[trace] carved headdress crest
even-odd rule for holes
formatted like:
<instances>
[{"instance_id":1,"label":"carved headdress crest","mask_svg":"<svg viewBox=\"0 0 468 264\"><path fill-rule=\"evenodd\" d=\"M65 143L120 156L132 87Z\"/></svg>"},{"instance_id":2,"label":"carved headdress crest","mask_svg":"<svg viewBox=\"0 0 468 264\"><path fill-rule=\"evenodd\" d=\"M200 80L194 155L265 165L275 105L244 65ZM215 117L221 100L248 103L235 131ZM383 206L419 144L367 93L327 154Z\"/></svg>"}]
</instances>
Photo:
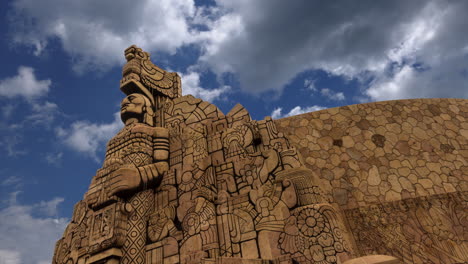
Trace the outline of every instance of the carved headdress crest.
<instances>
[{"instance_id":1,"label":"carved headdress crest","mask_svg":"<svg viewBox=\"0 0 468 264\"><path fill-rule=\"evenodd\" d=\"M121 83L119 88L127 95L134 93L141 93L148 97L154 105L157 101L155 97L158 96L168 97L171 99L176 98L181 96L181 81L179 75L174 72L168 72L153 64L150 60L150 54L146 52L134 45L133 45L125 50L125 57L127 61L123 68Z\"/></svg>"}]
</instances>

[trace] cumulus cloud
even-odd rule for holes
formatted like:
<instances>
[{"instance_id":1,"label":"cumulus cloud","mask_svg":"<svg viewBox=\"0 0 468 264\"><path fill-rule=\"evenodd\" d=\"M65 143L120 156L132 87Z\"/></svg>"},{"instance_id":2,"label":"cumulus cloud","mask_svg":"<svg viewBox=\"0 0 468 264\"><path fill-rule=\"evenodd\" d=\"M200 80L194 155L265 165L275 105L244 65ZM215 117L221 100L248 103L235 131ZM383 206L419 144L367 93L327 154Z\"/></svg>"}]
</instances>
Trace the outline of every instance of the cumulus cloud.
<instances>
[{"instance_id":1,"label":"cumulus cloud","mask_svg":"<svg viewBox=\"0 0 468 264\"><path fill-rule=\"evenodd\" d=\"M59 138L71 149L86 155L98 162L97 151L104 147L105 143L123 127L122 121L120 119L120 113L115 113L113 122L109 123L101 124L92 123L88 121L77 121L71 124L70 128L58 128L56 132Z\"/></svg>"},{"instance_id":2,"label":"cumulus cloud","mask_svg":"<svg viewBox=\"0 0 468 264\"><path fill-rule=\"evenodd\" d=\"M19 146L22 142L24 137L20 134L15 134L11 133L6 135L5 135L0 138L0 148L3 148L8 157L16 157L27 154L28 152L27 150ZM11 129L12 132L16 131L16 129Z\"/></svg>"},{"instance_id":3,"label":"cumulus cloud","mask_svg":"<svg viewBox=\"0 0 468 264\"><path fill-rule=\"evenodd\" d=\"M49 164L57 166L60 166L62 160L63 154L63 152L59 152L55 153L47 153L45 156L45 161Z\"/></svg>"},{"instance_id":4,"label":"cumulus cloud","mask_svg":"<svg viewBox=\"0 0 468 264\"><path fill-rule=\"evenodd\" d=\"M57 104L50 102L46 100L52 81L48 79L41 80L36 77L33 67L19 66L17 75L0 80L0 98L5 97L9 103L0 108L3 120L0 120L0 132L4 133L0 140L0 146L8 156L13 157L23 155L28 152L22 145L25 131L37 126L41 126L49 130L57 117L61 113ZM11 98L21 98L25 100L11 100ZM24 105L28 106L26 109Z\"/></svg>"},{"instance_id":5,"label":"cumulus cloud","mask_svg":"<svg viewBox=\"0 0 468 264\"><path fill-rule=\"evenodd\" d=\"M359 5L349 2L337 4L332 1L296 1L292 2L278 1L232 1L218 0L218 6L228 11L225 16L236 17L236 22L225 22L213 23L210 32L226 31L222 28L228 28L234 33L218 39L214 33L211 45L206 45L207 51L201 59L221 75L225 70L238 74L243 90L260 92L272 89L279 90L298 74L307 70L322 70L336 76L342 76L346 79L356 79L362 81L364 94L375 100L386 99L386 88L393 83L399 86L399 90L392 93L392 98L425 97L467 97L466 81L468 34L468 20L465 13L468 7L466 1L390 1L383 3L372 1L361 1ZM423 64L427 71L421 72L416 69L407 69L415 64ZM395 63L402 65L397 72L388 71ZM367 83L372 83L368 91Z\"/></svg>"},{"instance_id":6,"label":"cumulus cloud","mask_svg":"<svg viewBox=\"0 0 468 264\"><path fill-rule=\"evenodd\" d=\"M27 264L50 263L51 261L55 243L60 237L64 230L68 221L66 218L58 218L56 209L59 203L63 201L63 198L55 198L50 201L44 201L37 204L28 205L20 204L13 198L6 207L0 210L0 263L11 264Z\"/></svg>"},{"instance_id":7,"label":"cumulus cloud","mask_svg":"<svg viewBox=\"0 0 468 264\"><path fill-rule=\"evenodd\" d=\"M468 51L463 54L455 54L449 57L439 57L432 61L428 59L420 65L412 65L404 64L395 66L391 72L377 76L370 84L369 88L364 92L373 100L384 100L414 98L446 97L463 98L468 98Z\"/></svg>"},{"instance_id":8,"label":"cumulus cloud","mask_svg":"<svg viewBox=\"0 0 468 264\"><path fill-rule=\"evenodd\" d=\"M10 115L20 106L12 105L8 105L5 108L8 113L4 115L5 121L0 120L0 132L2 135L0 138L0 149L2 149L4 154L10 157L16 157L28 154L30 150L24 143L25 133L37 126L49 130L52 126L58 115L61 114L56 104L40 99L34 99L26 101L31 106L31 111L26 114L26 116L19 115L15 115L15 118L8 122Z\"/></svg>"},{"instance_id":9,"label":"cumulus cloud","mask_svg":"<svg viewBox=\"0 0 468 264\"><path fill-rule=\"evenodd\" d=\"M41 201L38 205L38 210L46 216L56 216L58 213L57 209L58 205L64 201L64 198L60 197L56 197L49 201Z\"/></svg>"},{"instance_id":10,"label":"cumulus cloud","mask_svg":"<svg viewBox=\"0 0 468 264\"><path fill-rule=\"evenodd\" d=\"M391 47L388 42L389 37L383 28L388 28L393 17L389 17L376 19L378 11L390 7L395 8L392 4L382 5L370 2L358 6L351 3L341 3L338 9L333 2L301 1L290 2L278 1L257 1L253 3L246 1L218 1L218 4L228 10L233 10L228 15L236 14L238 21L237 26L239 34L230 34L221 41L215 41L216 45L202 58L215 69L231 69L238 74L244 89L249 90L264 91L270 89L281 89L285 84L299 73L308 69L325 69L336 74L356 74L360 68L374 68L380 66L373 62L383 56L381 51ZM225 24L220 24L213 27L212 32L222 28Z\"/></svg>"},{"instance_id":11,"label":"cumulus cloud","mask_svg":"<svg viewBox=\"0 0 468 264\"><path fill-rule=\"evenodd\" d=\"M396 48L390 53L390 57L396 64L387 66L387 71L379 75L371 82L370 86L366 93L372 100L381 100L426 97L449 97L468 98L468 90L466 84L468 80L468 20L465 13L468 7L468 3L463 1L455 2L443 5L439 1L426 6L421 15L406 27L405 32L406 37L400 46Z\"/></svg>"},{"instance_id":12,"label":"cumulus cloud","mask_svg":"<svg viewBox=\"0 0 468 264\"><path fill-rule=\"evenodd\" d=\"M29 150L29 148L23 144L25 136L25 132L37 126L41 126L41 128L50 129L57 117L61 113L57 105L48 101L44 101L43 99L27 99L27 103L30 107L30 111L25 116L21 115L16 115L14 119L9 123L8 120L15 110L20 107L12 104L6 106L1 110L5 110L4 117L5 121L0 121L0 133L2 133L2 137L0 137L0 149L3 149L5 154L10 157L16 157L27 154Z\"/></svg>"},{"instance_id":13,"label":"cumulus cloud","mask_svg":"<svg viewBox=\"0 0 468 264\"><path fill-rule=\"evenodd\" d=\"M468 20L465 13L468 8L467 1L417 0L413 1L397 0L383 3L370 0L361 0L359 6L351 2L336 3L332 1L296 1L290 2L277 0L239 1L217 0L215 7L196 7L193 0L157 1L143 0L137 5L129 1L117 0L64 2L59 0L14 0L12 17L15 42L32 46L37 54L47 49L47 42L54 38L58 39L66 52L71 55L78 70L93 69L93 65L104 69L123 62L122 50L134 42L146 50L173 53L185 45L195 45L202 51L197 64L210 67L219 77L228 72L238 77L242 90L250 92L279 91L294 78L305 71L320 70L332 75L361 81L363 95L372 100L404 98L419 97L468 97L468 92L466 88L468 61ZM203 94L198 85L192 85L191 92ZM398 90L386 91L394 85L398 86ZM196 81L195 74L188 73L192 80ZM422 64L424 71L417 67ZM125 10L124 16L120 10Z\"/></svg>"},{"instance_id":14,"label":"cumulus cloud","mask_svg":"<svg viewBox=\"0 0 468 264\"><path fill-rule=\"evenodd\" d=\"M304 87L308 90L313 91L311 92L316 92L318 89L315 84L316 80L314 79L305 79L304 82Z\"/></svg>"},{"instance_id":15,"label":"cumulus cloud","mask_svg":"<svg viewBox=\"0 0 468 264\"><path fill-rule=\"evenodd\" d=\"M29 99L33 99L44 95L48 93L52 81L48 79L44 80L38 80L35 75L33 68L24 66L20 66L18 69L18 74L12 77L8 77L0 81L0 96L3 96L9 98L20 96Z\"/></svg>"},{"instance_id":16,"label":"cumulus cloud","mask_svg":"<svg viewBox=\"0 0 468 264\"><path fill-rule=\"evenodd\" d=\"M95 68L107 68L123 62L123 50L132 44L137 44L147 50L156 50L160 52L175 53L177 48L192 41L190 21L195 15L195 8L193 0L163 0L159 1L143 0L136 4L130 1L120 0L109 0L95 1L91 0L77 1L47 0L42 1L30 0L14 0L13 9L10 15L10 20L14 31L13 36L15 43L27 45L33 48L35 54L40 55L47 47L48 42L52 39L58 39L64 50L74 57L75 69L80 72L90 67Z\"/></svg>"},{"instance_id":17,"label":"cumulus cloud","mask_svg":"<svg viewBox=\"0 0 468 264\"><path fill-rule=\"evenodd\" d=\"M323 96L331 100L337 101L341 101L345 99L343 92L335 92L327 88L322 88L320 92L322 96Z\"/></svg>"},{"instance_id":18,"label":"cumulus cloud","mask_svg":"<svg viewBox=\"0 0 468 264\"><path fill-rule=\"evenodd\" d=\"M212 102L217 99L218 99L224 94L229 92L231 87L224 84L222 87L214 89L205 89L200 86L200 74L194 71L190 71L185 74L180 74L182 79L183 87L183 94L185 95L190 94L194 96L194 97L198 97L206 101Z\"/></svg>"},{"instance_id":19,"label":"cumulus cloud","mask_svg":"<svg viewBox=\"0 0 468 264\"><path fill-rule=\"evenodd\" d=\"M325 109L325 107L314 105L315 106L310 106L302 108L301 106L297 106L292 109L287 113L284 113L283 115L283 109L280 107L277 108L272 111L271 116L273 119L277 119L287 117L301 114L320 110Z\"/></svg>"},{"instance_id":20,"label":"cumulus cloud","mask_svg":"<svg viewBox=\"0 0 468 264\"><path fill-rule=\"evenodd\" d=\"M4 126L0 128L0 130L4 130L8 132L12 135L18 135L20 129L29 128L36 126L42 126L49 129L58 116L63 115L60 110L57 104L44 100L36 100L27 101L30 107L30 112L27 113L26 116L19 115L15 116L15 123L7 124L6 122L1 124ZM4 115L5 120L9 118L13 113L19 107L15 105L7 105L1 109L7 112Z\"/></svg>"},{"instance_id":21,"label":"cumulus cloud","mask_svg":"<svg viewBox=\"0 0 468 264\"><path fill-rule=\"evenodd\" d=\"M32 113L26 117L25 121L23 121L29 125L42 125L46 127L50 127L50 126L60 112L59 108L58 108L57 104L48 101L44 101L43 103L36 102L32 103Z\"/></svg>"}]
</instances>

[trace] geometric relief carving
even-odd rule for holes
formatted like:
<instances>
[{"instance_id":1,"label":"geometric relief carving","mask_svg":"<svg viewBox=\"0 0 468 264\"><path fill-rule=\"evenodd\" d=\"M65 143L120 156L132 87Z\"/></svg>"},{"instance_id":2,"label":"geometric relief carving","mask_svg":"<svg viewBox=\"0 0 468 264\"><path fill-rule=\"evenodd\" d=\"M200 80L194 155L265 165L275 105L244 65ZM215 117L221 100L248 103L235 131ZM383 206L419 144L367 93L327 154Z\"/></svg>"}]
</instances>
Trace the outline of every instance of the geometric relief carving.
<instances>
[{"instance_id":1,"label":"geometric relief carving","mask_svg":"<svg viewBox=\"0 0 468 264\"><path fill-rule=\"evenodd\" d=\"M287 220L284 229L280 236L279 245L282 250L291 254L293 258L300 263L335 263L337 260L337 253L341 253L349 250L348 245L343 236L343 230L336 224L338 223L335 211L332 207L326 204L317 204L309 206L303 206L292 211L292 215Z\"/></svg>"},{"instance_id":2,"label":"geometric relief carving","mask_svg":"<svg viewBox=\"0 0 468 264\"><path fill-rule=\"evenodd\" d=\"M346 210L347 219L357 243L362 245L363 254L381 254L392 255L407 263L464 263L468 258L468 221L468 207L466 201L466 193L451 193L432 196L431 198L423 197L414 198Z\"/></svg>"},{"instance_id":3,"label":"geometric relief carving","mask_svg":"<svg viewBox=\"0 0 468 264\"><path fill-rule=\"evenodd\" d=\"M94 212L90 215L89 240L89 252L92 253L98 252L114 246L121 246L123 242L124 238L126 232L124 223L126 216L120 210L121 203L115 203Z\"/></svg>"},{"instance_id":4,"label":"geometric relief carving","mask_svg":"<svg viewBox=\"0 0 468 264\"><path fill-rule=\"evenodd\" d=\"M213 105L191 96L180 96L180 80L176 74L168 73L151 63L148 55L133 45L124 53L128 61L124 68L121 89L128 96L122 101L121 117L126 126L109 141L103 167L98 170L83 201L76 207L73 221L66 230L64 238L57 243L55 263L62 263L68 259L97 262L111 260L117 263L204 263L238 257L253 261L268 259L287 263L293 261L300 263L319 259L328 263L336 262L336 254L345 251L338 227L330 219L325 205L313 206L322 203L321 195L310 170L304 168L298 153L277 130L272 120L252 121L248 112L238 104L225 116ZM317 225L311 228L312 218L316 219ZM79 232L81 240L74 240ZM77 244L75 252L71 245ZM294 228L300 231L290 233Z\"/></svg>"},{"instance_id":5,"label":"geometric relief carving","mask_svg":"<svg viewBox=\"0 0 468 264\"><path fill-rule=\"evenodd\" d=\"M102 243L103 241L112 237L114 229L113 225L115 217L115 204L113 205L99 210L93 214L91 224L92 230L91 228L91 233L90 238L92 242L92 245Z\"/></svg>"},{"instance_id":6,"label":"geometric relief carving","mask_svg":"<svg viewBox=\"0 0 468 264\"><path fill-rule=\"evenodd\" d=\"M121 104L121 118L126 126L109 141L103 165L96 173L84 198L75 207L72 220L56 245L53 264L123 263L127 264L174 263L189 264L212 263L341 263L362 255L384 254L394 256L408 263L453 263L466 261L468 225L466 194L460 192L423 199L410 199L343 210L330 202L330 189L326 194L321 187L331 185L319 177L321 172L334 184L338 179L325 170L312 170L305 166L298 149L316 157L321 157L320 147L313 145L294 147L283 133L278 132L275 122L270 118L258 121L252 120L247 110L238 104L226 116L214 105L189 95L182 97L180 79L176 73L169 73L151 63L149 54L132 45L125 53L127 63L124 67L120 88L126 95ZM369 147L387 148L393 139L369 132ZM330 138L329 147L340 148L348 145L349 141ZM340 156L334 155L330 162L336 165L341 164ZM376 169L373 169L370 184L375 182ZM357 164L370 169L370 164ZM343 175L347 171L333 170Z\"/></svg>"},{"instance_id":7,"label":"geometric relief carving","mask_svg":"<svg viewBox=\"0 0 468 264\"><path fill-rule=\"evenodd\" d=\"M146 190L138 193L129 199L129 205L132 206L127 225L127 235L123 247L123 257L120 263L127 264L131 264L144 263L146 256L146 252L145 248L146 242L147 219L153 203L153 194L152 190Z\"/></svg>"}]
</instances>

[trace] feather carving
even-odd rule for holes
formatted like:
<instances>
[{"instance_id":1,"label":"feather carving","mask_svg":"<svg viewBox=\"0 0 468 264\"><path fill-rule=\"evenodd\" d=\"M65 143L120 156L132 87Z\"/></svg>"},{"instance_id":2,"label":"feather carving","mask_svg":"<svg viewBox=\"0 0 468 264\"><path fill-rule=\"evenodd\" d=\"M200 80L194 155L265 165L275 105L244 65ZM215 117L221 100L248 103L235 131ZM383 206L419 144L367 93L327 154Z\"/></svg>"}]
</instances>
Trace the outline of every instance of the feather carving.
<instances>
[{"instance_id":1,"label":"feather carving","mask_svg":"<svg viewBox=\"0 0 468 264\"><path fill-rule=\"evenodd\" d=\"M121 84L121 90L127 94L135 92L141 92L147 96L152 95L156 92L170 98L181 97L181 83L179 75L174 72L168 72L155 65L151 62L149 53L145 52L140 48L134 45L133 45L125 50L125 57L127 61L123 68ZM153 103L155 98L152 98Z\"/></svg>"}]
</instances>

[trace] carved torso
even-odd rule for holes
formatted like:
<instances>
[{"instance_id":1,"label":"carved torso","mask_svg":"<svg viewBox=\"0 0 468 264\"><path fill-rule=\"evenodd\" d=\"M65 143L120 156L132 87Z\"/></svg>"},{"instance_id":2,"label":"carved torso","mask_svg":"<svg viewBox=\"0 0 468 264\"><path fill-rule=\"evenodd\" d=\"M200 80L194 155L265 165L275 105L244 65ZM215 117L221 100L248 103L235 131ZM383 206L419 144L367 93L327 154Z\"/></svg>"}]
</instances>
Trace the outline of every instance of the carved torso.
<instances>
[{"instance_id":1,"label":"carved torso","mask_svg":"<svg viewBox=\"0 0 468 264\"><path fill-rule=\"evenodd\" d=\"M138 123L139 124L133 124L125 127L113 138L109 142L107 146L107 150L105 159L103 169L114 166L115 163L122 164L132 164L137 167L149 164L153 161L153 136L155 132L153 127Z\"/></svg>"},{"instance_id":2,"label":"carved torso","mask_svg":"<svg viewBox=\"0 0 468 264\"><path fill-rule=\"evenodd\" d=\"M153 146L153 141L155 133L155 128L144 124L136 123L125 127L114 137L108 142L107 147L106 156L102 168L97 171L95 176L92 181L88 192L86 196L89 204L93 207L99 207L105 202L120 200L116 197L108 198L107 184L106 184L114 171L124 166L133 166L138 167L150 164L153 162L153 155L154 151Z\"/></svg>"}]
</instances>

